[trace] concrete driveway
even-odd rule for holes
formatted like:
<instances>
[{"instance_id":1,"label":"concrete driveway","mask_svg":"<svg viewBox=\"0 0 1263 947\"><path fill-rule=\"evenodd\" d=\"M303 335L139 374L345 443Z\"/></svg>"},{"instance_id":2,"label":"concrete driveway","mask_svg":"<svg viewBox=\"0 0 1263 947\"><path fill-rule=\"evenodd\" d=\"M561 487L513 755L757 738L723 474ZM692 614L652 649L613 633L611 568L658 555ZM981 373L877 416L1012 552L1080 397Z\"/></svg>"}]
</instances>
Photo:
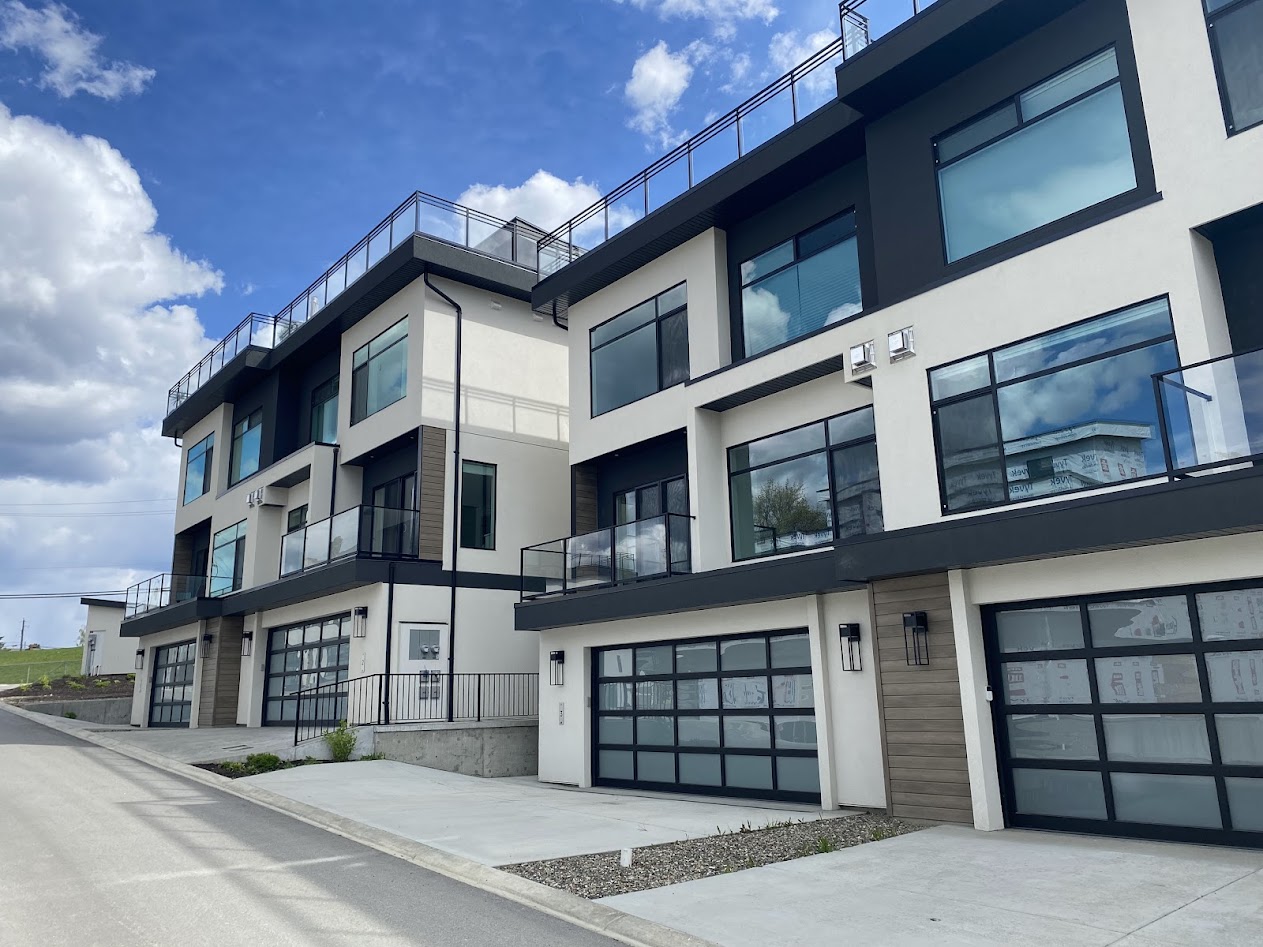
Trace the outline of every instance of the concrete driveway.
<instances>
[{"instance_id":1,"label":"concrete driveway","mask_svg":"<svg viewBox=\"0 0 1263 947\"><path fill-rule=\"evenodd\" d=\"M1117 840L1013 830L983 834L963 827L942 826L837 852L602 900L605 904L730 947L795 947L827 945L1021 947L1104 947L1256 947L1263 942L1263 851Z\"/></svg>"}]
</instances>

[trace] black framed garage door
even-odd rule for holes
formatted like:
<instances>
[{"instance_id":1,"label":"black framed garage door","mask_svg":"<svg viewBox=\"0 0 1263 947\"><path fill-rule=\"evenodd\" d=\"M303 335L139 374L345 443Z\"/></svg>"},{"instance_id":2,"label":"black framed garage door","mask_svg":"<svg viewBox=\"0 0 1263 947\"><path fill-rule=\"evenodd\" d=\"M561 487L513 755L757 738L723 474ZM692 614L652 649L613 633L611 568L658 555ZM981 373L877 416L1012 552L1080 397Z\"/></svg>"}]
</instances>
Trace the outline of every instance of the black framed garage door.
<instances>
[{"instance_id":1,"label":"black framed garage door","mask_svg":"<svg viewBox=\"0 0 1263 947\"><path fill-rule=\"evenodd\" d=\"M820 798L812 672L806 629L716 638L677 640L595 650L593 662L593 738L594 782L599 785L814 802Z\"/></svg>"},{"instance_id":2,"label":"black framed garage door","mask_svg":"<svg viewBox=\"0 0 1263 947\"><path fill-rule=\"evenodd\" d=\"M193 697L195 665L197 656L195 640L154 648L153 670L149 714L149 727L190 727L191 707Z\"/></svg>"},{"instance_id":3,"label":"black framed garage door","mask_svg":"<svg viewBox=\"0 0 1263 947\"><path fill-rule=\"evenodd\" d=\"M346 614L269 630L268 655L264 692L264 725L294 725L298 709L298 692L319 686L326 687L315 701L303 700L304 722L334 725L347 716L345 688L328 687L347 681L349 665L351 615Z\"/></svg>"},{"instance_id":4,"label":"black framed garage door","mask_svg":"<svg viewBox=\"0 0 1263 947\"><path fill-rule=\"evenodd\" d=\"M986 610L985 622L1005 810L1011 825L1175 840L1263 846L1263 581L1246 584L1203 586L1008 605Z\"/></svg>"}]
</instances>

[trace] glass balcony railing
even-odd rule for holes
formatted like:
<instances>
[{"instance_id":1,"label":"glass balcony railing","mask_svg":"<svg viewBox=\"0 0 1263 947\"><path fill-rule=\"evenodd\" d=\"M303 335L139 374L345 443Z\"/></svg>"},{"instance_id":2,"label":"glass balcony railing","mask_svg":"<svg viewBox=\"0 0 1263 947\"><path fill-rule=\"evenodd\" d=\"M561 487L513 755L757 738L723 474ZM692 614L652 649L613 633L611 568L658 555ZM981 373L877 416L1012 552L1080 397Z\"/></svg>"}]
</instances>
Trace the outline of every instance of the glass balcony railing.
<instances>
[{"instance_id":1,"label":"glass balcony railing","mask_svg":"<svg viewBox=\"0 0 1263 947\"><path fill-rule=\"evenodd\" d=\"M580 535L527 547L521 552L521 599L526 600L575 591L691 572L691 517L677 514L665 514Z\"/></svg>"},{"instance_id":2,"label":"glass balcony railing","mask_svg":"<svg viewBox=\"0 0 1263 947\"><path fill-rule=\"evenodd\" d=\"M353 285L367 271L406 239L417 233L528 269L537 269L537 243L544 233L521 219L507 221L420 191L413 193L340 260L275 316L252 313L169 391L168 415L248 347L273 348Z\"/></svg>"},{"instance_id":3,"label":"glass balcony railing","mask_svg":"<svg viewBox=\"0 0 1263 947\"><path fill-rule=\"evenodd\" d=\"M198 576L163 573L129 587L125 599L125 618L131 618L145 612L205 596L207 580L206 576Z\"/></svg>"},{"instance_id":4,"label":"glass balcony railing","mask_svg":"<svg viewBox=\"0 0 1263 947\"><path fill-rule=\"evenodd\" d=\"M419 558L418 531L419 515L417 511L365 506L350 509L287 534L281 540L280 577L289 576L339 560L352 557Z\"/></svg>"},{"instance_id":5,"label":"glass balcony railing","mask_svg":"<svg viewBox=\"0 0 1263 947\"><path fill-rule=\"evenodd\" d=\"M1153 376L1161 413L1168 466L1173 474L1187 474L1227 466L1263 462L1263 348L1184 367Z\"/></svg>"}]
</instances>

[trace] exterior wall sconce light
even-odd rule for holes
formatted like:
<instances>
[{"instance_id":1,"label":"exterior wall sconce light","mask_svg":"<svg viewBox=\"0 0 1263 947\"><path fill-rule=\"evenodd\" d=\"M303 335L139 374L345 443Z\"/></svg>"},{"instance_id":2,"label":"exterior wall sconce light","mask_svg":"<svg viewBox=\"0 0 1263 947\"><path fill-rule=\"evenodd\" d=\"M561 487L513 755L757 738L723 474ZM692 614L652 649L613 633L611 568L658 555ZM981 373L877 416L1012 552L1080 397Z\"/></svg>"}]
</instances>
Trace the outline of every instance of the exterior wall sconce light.
<instances>
[{"instance_id":1,"label":"exterior wall sconce light","mask_svg":"<svg viewBox=\"0 0 1263 947\"><path fill-rule=\"evenodd\" d=\"M205 658L209 657L211 648L213 641L213 634L207 633L201 637L201 657Z\"/></svg>"},{"instance_id":2,"label":"exterior wall sconce light","mask_svg":"<svg viewBox=\"0 0 1263 947\"><path fill-rule=\"evenodd\" d=\"M359 606L353 609L352 626L352 636L356 638L365 638L367 635L367 620L368 610L366 606Z\"/></svg>"},{"instance_id":3,"label":"exterior wall sconce light","mask_svg":"<svg viewBox=\"0 0 1263 947\"><path fill-rule=\"evenodd\" d=\"M839 625L840 639L844 649L842 654L844 671L853 672L862 671L862 656L860 647L861 635L860 625L855 623Z\"/></svg>"},{"instance_id":4,"label":"exterior wall sconce light","mask_svg":"<svg viewBox=\"0 0 1263 947\"><path fill-rule=\"evenodd\" d=\"M870 340L859 345L851 346L849 354L852 374L859 374L871 371L876 367L875 356L875 343Z\"/></svg>"},{"instance_id":5,"label":"exterior wall sconce light","mask_svg":"<svg viewBox=\"0 0 1263 947\"><path fill-rule=\"evenodd\" d=\"M915 355L914 331L912 327L907 327L888 334L888 347L889 361L894 362Z\"/></svg>"},{"instance_id":6,"label":"exterior wall sconce light","mask_svg":"<svg viewBox=\"0 0 1263 947\"><path fill-rule=\"evenodd\" d=\"M252 652L253 631L248 630L242 632L241 653L242 658L251 656Z\"/></svg>"},{"instance_id":7,"label":"exterior wall sconce light","mask_svg":"<svg viewBox=\"0 0 1263 947\"><path fill-rule=\"evenodd\" d=\"M142 670L144 666L145 649L137 649L135 656L135 670Z\"/></svg>"},{"instance_id":8,"label":"exterior wall sconce light","mask_svg":"<svg viewBox=\"0 0 1263 947\"><path fill-rule=\"evenodd\" d=\"M562 650L550 651L550 686L559 686L564 684L564 672L565 652Z\"/></svg>"},{"instance_id":9,"label":"exterior wall sconce light","mask_svg":"<svg viewBox=\"0 0 1263 947\"><path fill-rule=\"evenodd\" d=\"M922 611L903 613L903 619L906 663L910 666L928 666L930 662L928 646L928 623L926 613Z\"/></svg>"}]
</instances>

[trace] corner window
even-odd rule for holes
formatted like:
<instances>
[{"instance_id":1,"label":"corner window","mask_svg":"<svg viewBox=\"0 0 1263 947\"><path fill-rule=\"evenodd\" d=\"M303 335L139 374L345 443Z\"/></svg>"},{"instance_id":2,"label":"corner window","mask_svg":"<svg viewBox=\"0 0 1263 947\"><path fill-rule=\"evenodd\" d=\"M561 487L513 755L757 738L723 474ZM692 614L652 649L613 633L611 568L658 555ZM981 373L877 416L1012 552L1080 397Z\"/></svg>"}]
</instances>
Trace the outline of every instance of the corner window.
<instances>
[{"instance_id":1,"label":"corner window","mask_svg":"<svg viewBox=\"0 0 1263 947\"><path fill-rule=\"evenodd\" d=\"M469 461L462 461L461 507L461 544L462 548L490 550L495 548L496 494L496 469L494 465Z\"/></svg>"},{"instance_id":2,"label":"corner window","mask_svg":"<svg viewBox=\"0 0 1263 947\"><path fill-rule=\"evenodd\" d=\"M733 448L728 451L729 482L734 559L738 560L805 549L860 535L880 532L884 529L873 410L868 407Z\"/></svg>"},{"instance_id":3,"label":"corner window","mask_svg":"<svg viewBox=\"0 0 1263 947\"><path fill-rule=\"evenodd\" d=\"M1115 50L1111 47L1005 102L963 126L934 141L947 262L954 262L1136 188L1137 183Z\"/></svg>"},{"instance_id":4,"label":"corner window","mask_svg":"<svg viewBox=\"0 0 1263 947\"><path fill-rule=\"evenodd\" d=\"M287 533L300 529L306 526L308 517L308 505L304 504L289 511L287 515Z\"/></svg>"},{"instance_id":5,"label":"corner window","mask_svg":"<svg viewBox=\"0 0 1263 947\"><path fill-rule=\"evenodd\" d=\"M351 424L357 423L405 397L407 381L407 345L408 319L405 317L367 344L356 350L353 356Z\"/></svg>"},{"instance_id":6,"label":"corner window","mask_svg":"<svg viewBox=\"0 0 1263 947\"><path fill-rule=\"evenodd\" d=\"M326 444L337 444L338 440L337 426L339 381L338 376L334 376L316 388L313 392L311 402L310 437L312 442Z\"/></svg>"},{"instance_id":7,"label":"corner window","mask_svg":"<svg viewBox=\"0 0 1263 947\"><path fill-rule=\"evenodd\" d=\"M1211 45L1229 133L1240 132L1263 122L1263 0L1205 0Z\"/></svg>"},{"instance_id":8,"label":"corner window","mask_svg":"<svg viewBox=\"0 0 1263 947\"><path fill-rule=\"evenodd\" d=\"M936 369L929 372L943 512L954 512L1104 486L1164 474L1166 468L1152 375L1179 366L1168 300L1162 298Z\"/></svg>"},{"instance_id":9,"label":"corner window","mask_svg":"<svg viewBox=\"0 0 1263 947\"><path fill-rule=\"evenodd\" d=\"M827 326L846 321L862 312L862 304L855 219L854 212L848 212L801 234L741 264L741 334L744 356L749 357Z\"/></svg>"},{"instance_id":10,"label":"corner window","mask_svg":"<svg viewBox=\"0 0 1263 947\"><path fill-rule=\"evenodd\" d=\"M209 587L211 596L221 596L242 588L246 534L246 521L242 521L234 525L218 532L214 535L212 543L211 570Z\"/></svg>"},{"instance_id":11,"label":"corner window","mask_svg":"<svg viewBox=\"0 0 1263 947\"><path fill-rule=\"evenodd\" d=\"M689 364L686 284L682 283L592 329L590 335L590 368L592 416L597 416L688 380Z\"/></svg>"},{"instance_id":12,"label":"corner window","mask_svg":"<svg viewBox=\"0 0 1263 947\"><path fill-rule=\"evenodd\" d=\"M258 471L260 466L262 411L258 410L234 425L231 453L230 476L229 486L233 485Z\"/></svg>"},{"instance_id":13,"label":"corner window","mask_svg":"<svg viewBox=\"0 0 1263 947\"><path fill-rule=\"evenodd\" d=\"M187 453L183 497L183 504L187 505L210 490L213 477L213 456L214 434L212 433L189 449Z\"/></svg>"}]
</instances>

